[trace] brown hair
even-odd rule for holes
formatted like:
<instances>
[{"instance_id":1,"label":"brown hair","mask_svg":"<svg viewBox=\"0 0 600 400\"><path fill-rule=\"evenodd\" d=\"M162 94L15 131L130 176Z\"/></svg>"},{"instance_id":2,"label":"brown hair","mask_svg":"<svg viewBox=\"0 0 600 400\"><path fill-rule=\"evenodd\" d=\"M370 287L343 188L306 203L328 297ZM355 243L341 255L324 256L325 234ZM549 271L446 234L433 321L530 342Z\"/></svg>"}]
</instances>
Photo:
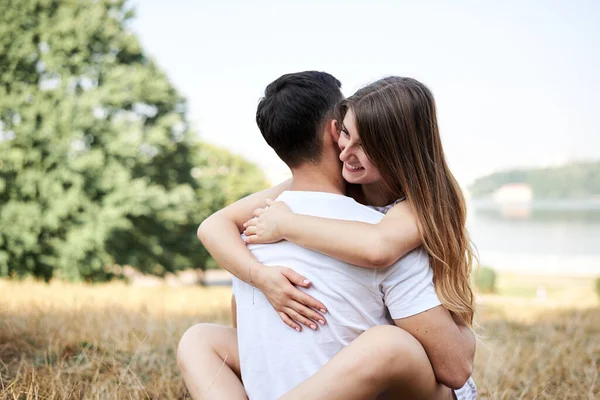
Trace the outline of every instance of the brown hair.
<instances>
[{"instance_id":1,"label":"brown hair","mask_svg":"<svg viewBox=\"0 0 600 400\"><path fill-rule=\"evenodd\" d=\"M468 326L472 326L474 310L474 300L470 282L470 275L475 257L466 228L466 206L462 192L446 162L437 123L435 102L429 89L417 80L403 77L388 77L375 82L363 88L341 103L341 111L343 115L351 108L356 118L356 125L366 154L381 173L386 187L395 200L405 195L416 215L423 244L428 253L434 274L434 283L439 297L444 306Z\"/></svg>"}]
</instances>

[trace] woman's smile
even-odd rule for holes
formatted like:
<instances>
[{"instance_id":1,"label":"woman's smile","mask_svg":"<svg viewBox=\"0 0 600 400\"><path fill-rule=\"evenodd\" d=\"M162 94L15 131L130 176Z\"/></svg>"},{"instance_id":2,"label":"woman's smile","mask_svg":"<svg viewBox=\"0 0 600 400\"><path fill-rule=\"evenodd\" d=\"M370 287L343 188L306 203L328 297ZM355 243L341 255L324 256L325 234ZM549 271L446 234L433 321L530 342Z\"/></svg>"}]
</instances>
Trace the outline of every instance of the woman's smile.
<instances>
[{"instance_id":1,"label":"woman's smile","mask_svg":"<svg viewBox=\"0 0 600 400\"><path fill-rule=\"evenodd\" d=\"M353 173L357 172L364 171L365 168L359 165L359 166L352 165L346 162L344 164L346 170Z\"/></svg>"}]
</instances>

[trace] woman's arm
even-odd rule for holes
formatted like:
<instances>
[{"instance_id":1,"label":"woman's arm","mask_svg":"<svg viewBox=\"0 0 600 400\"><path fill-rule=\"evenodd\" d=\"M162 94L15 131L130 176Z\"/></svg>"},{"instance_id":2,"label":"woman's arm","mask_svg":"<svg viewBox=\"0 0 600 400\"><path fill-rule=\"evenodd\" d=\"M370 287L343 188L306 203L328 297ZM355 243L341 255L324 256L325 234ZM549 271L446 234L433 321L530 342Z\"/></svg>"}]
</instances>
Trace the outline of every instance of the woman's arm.
<instances>
[{"instance_id":1,"label":"woman's arm","mask_svg":"<svg viewBox=\"0 0 600 400\"><path fill-rule=\"evenodd\" d=\"M291 182L289 180L278 185L243 198L211 215L201 223L197 231L198 238L216 261L221 266L246 283L250 283L249 266L251 262L256 260L241 239L240 235L244 223L255 208L261 206L269 196L277 196L290 187Z\"/></svg>"},{"instance_id":2,"label":"woman's arm","mask_svg":"<svg viewBox=\"0 0 600 400\"><path fill-rule=\"evenodd\" d=\"M202 222L197 231L198 237L218 264L246 283L250 283L252 277L252 284L261 290L285 323L297 330L303 329L294 320L314 329L319 325L314 321L326 321L324 317L316 311L326 312L324 305L305 293L297 289L294 285L305 287L310 286L310 282L289 268L281 267L267 267L257 261L240 237L243 223L252 215L252 211L264 204L265 199L276 197L291 186L289 180L274 187L246 197L215 213Z\"/></svg>"},{"instance_id":3,"label":"woman's arm","mask_svg":"<svg viewBox=\"0 0 600 400\"><path fill-rule=\"evenodd\" d=\"M378 224L372 224L361 222L330 219L292 213L284 203L269 201L266 209L258 209L253 212L254 217L244 225L247 243L270 243L282 240L287 240L306 248L317 251L348 263L368 268L381 268L388 267L404 255L420 245L421 239L416 219L408 203L404 201L396 204Z\"/></svg>"}]
</instances>

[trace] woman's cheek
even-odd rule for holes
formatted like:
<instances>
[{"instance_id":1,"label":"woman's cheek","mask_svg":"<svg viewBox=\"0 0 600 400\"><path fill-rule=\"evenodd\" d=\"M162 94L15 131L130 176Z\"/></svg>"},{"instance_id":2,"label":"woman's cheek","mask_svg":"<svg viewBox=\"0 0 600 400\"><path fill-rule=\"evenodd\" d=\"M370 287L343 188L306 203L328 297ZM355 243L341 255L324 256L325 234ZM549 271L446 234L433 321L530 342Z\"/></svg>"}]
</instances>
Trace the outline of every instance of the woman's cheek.
<instances>
[{"instance_id":1,"label":"woman's cheek","mask_svg":"<svg viewBox=\"0 0 600 400\"><path fill-rule=\"evenodd\" d=\"M375 165L371 163L371 162L366 156L365 158L361 160L362 165L364 166L368 176L369 176L370 180L377 181L381 179L381 175L379 171Z\"/></svg>"}]
</instances>

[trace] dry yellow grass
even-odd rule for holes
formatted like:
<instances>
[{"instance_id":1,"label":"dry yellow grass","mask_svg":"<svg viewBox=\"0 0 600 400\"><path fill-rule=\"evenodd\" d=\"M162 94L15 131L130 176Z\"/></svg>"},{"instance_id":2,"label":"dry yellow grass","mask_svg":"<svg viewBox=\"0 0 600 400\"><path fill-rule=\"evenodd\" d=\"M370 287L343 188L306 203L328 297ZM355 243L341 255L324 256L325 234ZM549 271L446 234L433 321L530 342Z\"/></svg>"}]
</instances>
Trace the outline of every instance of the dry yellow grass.
<instances>
[{"instance_id":1,"label":"dry yellow grass","mask_svg":"<svg viewBox=\"0 0 600 400\"><path fill-rule=\"evenodd\" d=\"M117 283L93 286L60 283L12 282L0 280L0 399L95 398L132 398L175 399L186 398L187 394L176 366L175 356L178 339L187 327L199 321L229 322L229 288L136 288ZM481 298L480 322L483 339L477 352L475 377L482 399L600 399L600 311L590 280L544 280L549 300L541 301L527 294L530 290L512 290L520 285L527 288L526 278L506 277L500 281L500 294Z\"/></svg>"},{"instance_id":2,"label":"dry yellow grass","mask_svg":"<svg viewBox=\"0 0 600 400\"><path fill-rule=\"evenodd\" d=\"M482 399L600 399L600 310L591 279L502 276L499 283L499 294L480 297L478 319L481 327L478 331L482 338L476 355L474 376ZM548 299L542 300L532 295L541 284L546 290Z\"/></svg>"}]
</instances>

